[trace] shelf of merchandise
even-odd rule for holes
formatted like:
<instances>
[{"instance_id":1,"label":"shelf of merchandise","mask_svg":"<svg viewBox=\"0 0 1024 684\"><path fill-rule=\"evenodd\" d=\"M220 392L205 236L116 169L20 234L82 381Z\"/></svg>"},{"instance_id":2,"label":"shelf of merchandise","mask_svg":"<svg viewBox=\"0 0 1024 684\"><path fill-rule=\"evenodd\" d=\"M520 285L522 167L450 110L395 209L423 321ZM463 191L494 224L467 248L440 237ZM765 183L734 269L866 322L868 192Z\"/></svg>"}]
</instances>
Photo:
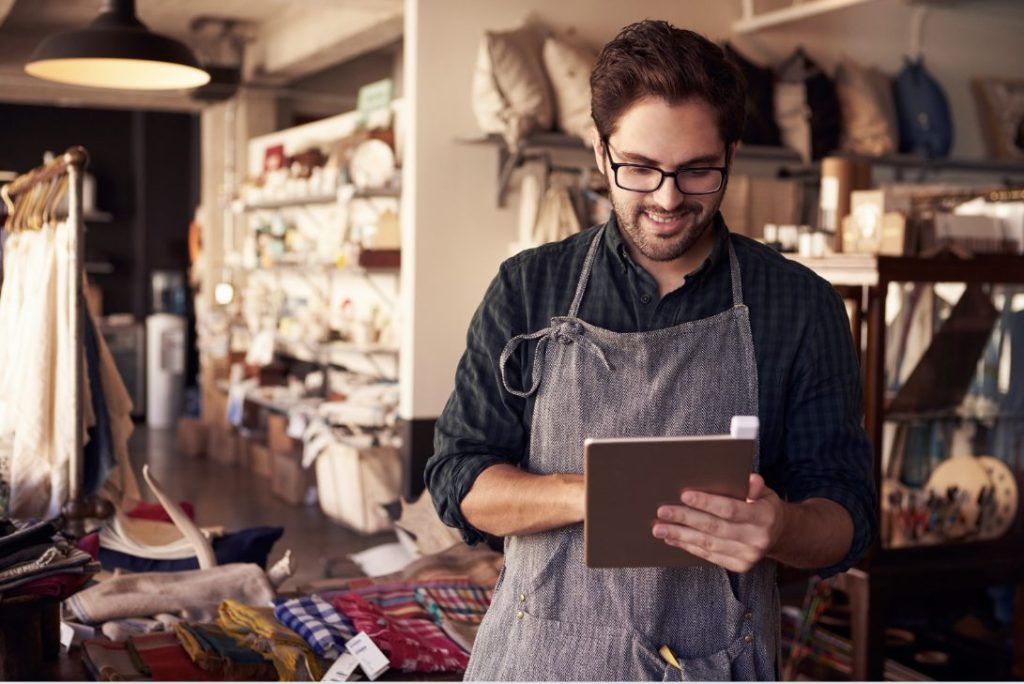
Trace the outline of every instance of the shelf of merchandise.
<instances>
[{"instance_id":1,"label":"shelf of merchandise","mask_svg":"<svg viewBox=\"0 0 1024 684\"><path fill-rule=\"evenodd\" d=\"M532 134L523 139L515 150L510 150L502 136L496 134L464 137L457 140L460 144L493 146L499 149L498 172L497 205L503 208L514 171L529 161L550 161L552 151L589 152L590 146L579 138L563 133L547 132ZM916 171L928 175L952 172L1001 176L1006 183L1016 182L1024 183L1024 161L1003 159L929 158L917 155L899 154L876 156L857 155L836 150L833 155L867 162L875 166L893 169L898 181L905 172ZM820 172L820 163L803 161L798 153L788 147L740 145L736 152L736 162L774 163L783 166L791 176L814 176ZM592 166L593 160L589 157L579 165Z\"/></svg>"},{"instance_id":2,"label":"shelf of merchandise","mask_svg":"<svg viewBox=\"0 0 1024 684\"><path fill-rule=\"evenodd\" d=\"M326 194L315 194L275 199L270 199L251 202L239 202L232 206L236 213L245 213L262 210L274 210L322 205L338 204L344 201L345 195L341 192ZM368 199L399 199L401 195L401 190L394 188L370 188L356 190L347 198L351 200Z\"/></svg>"},{"instance_id":3,"label":"shelf of merchandise","mask_svg":"<svg viewBox=\"0 0 1024 684\"><path fill-rule=\"evenodd\" d=\"M1000 539L912 547L884 548L877 542L860 567L838 576L839 587L850 596L854 655L853 680L878 680L882 673L885 628L891 606L897 598L910 593L925 594L944 591L951 587L990 586L1000 584L1024 584L1024 506L1011 530ZM867 340L861 361L864 372L865 427L875 453L874 466L875 483L882 483L883 423L908 416L889 415L885 410L884 363L886 343L885 308L889 283L919 283L952 282L971 284L1024 285L1024 255L981 255L966 259L946 255L934 258L842 255L821 259L797 259L836 286L862 288L861 310L856 313L867 321ZM1014 643L1014 671L1017 676L1024 674L1024 630L1018 630ZM1019 602L1017 624L1024 624L1024 602Z\"/></svg>"}]
</instances>

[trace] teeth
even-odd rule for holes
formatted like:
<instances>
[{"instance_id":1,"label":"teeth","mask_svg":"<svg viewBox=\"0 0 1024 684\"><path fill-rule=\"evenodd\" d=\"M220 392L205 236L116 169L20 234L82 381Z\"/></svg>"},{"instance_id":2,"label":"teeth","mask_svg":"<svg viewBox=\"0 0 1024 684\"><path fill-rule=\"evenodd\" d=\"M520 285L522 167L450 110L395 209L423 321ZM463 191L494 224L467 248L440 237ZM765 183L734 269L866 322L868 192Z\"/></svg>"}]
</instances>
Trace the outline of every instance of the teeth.
<instances>
[{"instance_id":1,"label":"teeth","mask_svg":"<svg viewBox=\"0 0 1024 684\"><path fill-rule=\"evenodd\" d=\"M645 212L645 215L653 221L657 223L661 223L665 224L670 223L679 219L682 215L673 215L661 216L653 214L649 212Z\"/></svg>"}]
</instances>

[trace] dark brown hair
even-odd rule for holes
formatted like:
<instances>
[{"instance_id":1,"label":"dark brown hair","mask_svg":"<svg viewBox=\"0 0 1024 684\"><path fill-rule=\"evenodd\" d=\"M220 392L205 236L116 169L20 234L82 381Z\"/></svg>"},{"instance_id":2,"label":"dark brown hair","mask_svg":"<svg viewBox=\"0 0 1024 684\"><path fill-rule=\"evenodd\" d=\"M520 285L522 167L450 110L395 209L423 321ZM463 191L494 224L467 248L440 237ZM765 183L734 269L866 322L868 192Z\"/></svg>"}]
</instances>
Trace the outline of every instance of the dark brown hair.
<instances>
[{"instance_id":1,"label":"dark brown hair","mask_svg":"<svg viewBox=\"0 0 1024 684\"><path fill-rule=\"evenodd\" d=\"M610 136L615 130L621 116L627 109L642 98L656 96L673 105L696 99L707 103L715 113L721 137L727 144L740 139L745 123L745 84L742 74L726 57L718 46L695 32L678 28L665 21L646 20L625 27L601 52L590 78L593 119L601 138Z\"/></svg>"}]
</instances>

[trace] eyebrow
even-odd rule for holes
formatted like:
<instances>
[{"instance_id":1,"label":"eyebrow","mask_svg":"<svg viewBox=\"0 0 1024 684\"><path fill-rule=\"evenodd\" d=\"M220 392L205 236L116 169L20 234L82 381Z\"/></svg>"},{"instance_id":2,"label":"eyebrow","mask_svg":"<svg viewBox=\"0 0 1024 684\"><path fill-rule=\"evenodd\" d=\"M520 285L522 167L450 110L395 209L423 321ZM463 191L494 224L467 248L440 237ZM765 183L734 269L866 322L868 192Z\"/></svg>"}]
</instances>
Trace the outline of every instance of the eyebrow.
<instances>
[{"instance_id":1,"label":"eyebrow","mask_svg":"<svg viewBox=\"0 0 1024 684\"><path fill-rule=\"evenodd\" d=\"M657 161L640 154L625 152L621 150L614 150L623 159L628 163L633 163L651 166L661 168L661 164ZM713 153L699 156L688 160L675 166L675 168L681 168L703 164L709 164L717 161L723 155L720 153Z\"/></svg>"}]
</instances>

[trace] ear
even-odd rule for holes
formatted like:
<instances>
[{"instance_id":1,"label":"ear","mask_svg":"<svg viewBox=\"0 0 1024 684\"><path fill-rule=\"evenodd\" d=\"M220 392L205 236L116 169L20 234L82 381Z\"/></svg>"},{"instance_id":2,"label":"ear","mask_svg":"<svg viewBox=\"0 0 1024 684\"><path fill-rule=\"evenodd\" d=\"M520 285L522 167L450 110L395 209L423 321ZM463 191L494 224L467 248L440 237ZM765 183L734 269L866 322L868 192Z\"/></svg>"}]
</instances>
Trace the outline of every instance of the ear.
<instances>
[{"instance_id":1,"label":"ear","mask_svg":"<svg viewBox=\"0 0 1024 684\"><path fill-rule=\"evenodd\" d=\"M591 125L590 131L591 135L591 143L595 156L596 166L602 175L606 175L605 150L599 134L595 125Z\"/></svg>"}]
</instances>

